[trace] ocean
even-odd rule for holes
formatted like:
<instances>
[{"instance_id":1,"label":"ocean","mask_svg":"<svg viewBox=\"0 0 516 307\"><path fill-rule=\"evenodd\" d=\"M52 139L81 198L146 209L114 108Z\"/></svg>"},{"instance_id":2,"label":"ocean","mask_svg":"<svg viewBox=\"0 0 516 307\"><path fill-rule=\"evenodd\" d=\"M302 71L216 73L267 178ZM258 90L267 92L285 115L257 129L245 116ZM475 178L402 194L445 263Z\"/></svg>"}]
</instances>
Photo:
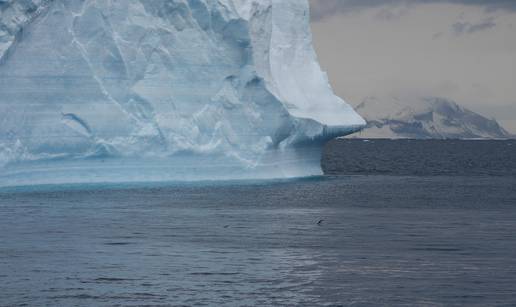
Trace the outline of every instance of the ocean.
<instances>
[{"instance_id":1,"label":"ocean","mask_svg":"<svg viewBox=\"0 0 516 307\"><path fill-rule=\"evenodd\" d=\"M376 306L516 306L516 141L472 141L358 140L340 139L327 144L322 163L326 176L291 180L144 185L104 185L38 187L22 190L0 190L0 306Z\"/></svg>"}]
</instances>

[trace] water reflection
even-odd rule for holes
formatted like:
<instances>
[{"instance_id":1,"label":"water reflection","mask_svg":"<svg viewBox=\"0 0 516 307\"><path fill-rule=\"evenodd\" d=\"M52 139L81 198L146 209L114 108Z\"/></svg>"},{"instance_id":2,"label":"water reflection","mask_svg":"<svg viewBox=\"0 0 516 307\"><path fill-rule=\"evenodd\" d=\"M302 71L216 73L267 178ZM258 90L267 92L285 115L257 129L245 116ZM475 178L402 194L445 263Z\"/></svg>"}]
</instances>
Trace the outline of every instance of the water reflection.
<instances>
[{"instance_id":1,"label":"water reflection","mask_svg":"<svg viewBox=\"0 0 516 307\"><path fill-rule=\"evenodd\" d=\"M516 277L515 206L515 178L494 177L484 178L342 177L320 180L277 182L273 184L139 188L115 190L38 191L31 193L0 194L0 273L2 304L55 305L244 305L268 305L375 304L379 305L432 304L515 303L511 294ZM478 191L479 185L492 193ZM430 188L441 192L429 193Z\"/></svg>"}]
</instances>

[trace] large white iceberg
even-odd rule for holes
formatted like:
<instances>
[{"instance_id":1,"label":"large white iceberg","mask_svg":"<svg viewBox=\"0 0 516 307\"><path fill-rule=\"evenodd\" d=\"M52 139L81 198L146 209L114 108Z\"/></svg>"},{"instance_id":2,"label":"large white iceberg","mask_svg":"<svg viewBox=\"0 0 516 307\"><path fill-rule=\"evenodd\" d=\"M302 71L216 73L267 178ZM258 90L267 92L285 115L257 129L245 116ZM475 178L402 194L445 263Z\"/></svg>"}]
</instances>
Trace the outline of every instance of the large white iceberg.
<instances>
[{"instance_id":1,"label":"large white iceberg","mask_svg":"<svg viewBox=\"0 0 516 307\"><path fill-rule=\"evenodd\" d=\"M309 21L309 6L306 0L6 0L0 0L0 186L53 183L279 178L320 174L321 149L326 140L358 131L366 123L349 105L333 94L327 78L318 65L312 43Z\"/></svg>"}]
</instances>

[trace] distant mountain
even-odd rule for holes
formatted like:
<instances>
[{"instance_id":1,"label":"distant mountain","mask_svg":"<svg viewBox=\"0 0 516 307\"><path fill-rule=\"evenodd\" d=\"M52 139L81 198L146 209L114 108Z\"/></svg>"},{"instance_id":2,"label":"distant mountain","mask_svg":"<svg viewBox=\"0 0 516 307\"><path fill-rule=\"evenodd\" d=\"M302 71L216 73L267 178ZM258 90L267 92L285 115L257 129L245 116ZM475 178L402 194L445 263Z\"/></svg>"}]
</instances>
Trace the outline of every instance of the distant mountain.
<instances>
[{"instance_id":1,"label":"distant mountain","mask_svg":"<svg viewBox=\"0 0 516 307\"><path fill-rule=\"evenodd\" d=\"M358 138L398 138L437 139L466 139L493 138L500 139L512 137L496 120L487 118L463 107L448 99L433 97L425 97L408 101L395 98L386 99L368 98L356 107L356 111L365 118L369 125L361 132L352 136Z\"/></svg>"}]
</instances>

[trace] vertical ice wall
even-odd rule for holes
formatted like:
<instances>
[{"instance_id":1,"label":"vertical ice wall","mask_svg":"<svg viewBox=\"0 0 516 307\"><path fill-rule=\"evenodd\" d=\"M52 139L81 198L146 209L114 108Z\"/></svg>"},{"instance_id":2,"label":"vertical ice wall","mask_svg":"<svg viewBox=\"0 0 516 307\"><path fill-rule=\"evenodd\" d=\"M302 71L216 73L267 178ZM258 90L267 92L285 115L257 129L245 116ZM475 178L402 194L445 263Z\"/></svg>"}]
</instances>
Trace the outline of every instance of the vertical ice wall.
<instances>
[{"instance_id":1,"label":"vertical ice wall","mask_svg":"<svg viewBox=\"0 0 516 307\"><path fill-rule=\"evenodd\" d=\"M357 131L365 123L346 103L333 94L325 74L321 71L311 44L308 2L303 0L54 0L0 0L0 185L65 182L174 180L264 178L314 175L319 173L320 148L327 139Z\"/></svg>"}]
</instances>

